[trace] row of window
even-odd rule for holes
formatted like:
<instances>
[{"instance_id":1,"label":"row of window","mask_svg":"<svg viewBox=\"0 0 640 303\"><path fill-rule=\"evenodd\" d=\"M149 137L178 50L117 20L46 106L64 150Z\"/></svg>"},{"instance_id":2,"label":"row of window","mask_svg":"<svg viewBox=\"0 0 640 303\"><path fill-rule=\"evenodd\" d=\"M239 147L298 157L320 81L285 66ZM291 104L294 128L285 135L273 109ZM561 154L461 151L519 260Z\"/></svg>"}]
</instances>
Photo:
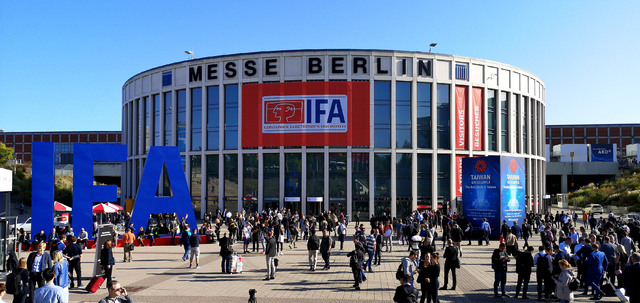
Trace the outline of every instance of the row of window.
<instances>
[{"instance_id":1,"label":"row of window","mask_svg":"<svg viewBox=\"0 0 640 303\"><path fill-rule=\"evenodd\" d=\"M417 160L416 187L418 205L430 206L432 202L432 178L437 178L437 196L439 201L450 201L451 176L450 167L451 155L436 155L436 170L433 170L432 154L418 154L415 159L409 154L398 153L394 164L390 153L374 153L373 158L373 178L370 182L370 153L351 153L351 195L355 212L369 213L370 190L372 186L376 207L375 213L390 213L392 165L396 168L395 181L395 193L398 204L406 203L406 209L397 211L399 215L406 211L411 211L412 193L412 162ZM306 203L307 213L316 214L324 210L324 203L329 203L330 209L346 213L347 189L347 153L329 153L327 164L323 153L284 153L284 162L280 162L280 154L266 152L263 156L263 209L278 207L280 199L280 165L284 165L284 206L301 212L301 203ZM258 211L259 154L226 154L222 155L190 156L189 164L191 173L189 179L193 204L198 216L202 207L201 186L205 186L204 199L208 212L219 208L219 190L223 183L222 208L237 209L239 191L241 191L244 206L247 210ZM302 197L303 156L306 157L306 197ZM243 187L239 188L238 157L242 157ZM129 167L131 173L143 164L145 160L134 160ZM329 201L323 201L327 184ZM170 193L169 185L165 184L163 192ZM136 181L132 185L138 184L140 174L135 174ZM325 169L328 165L329 176L325 178ZM221 169L224 183L219 181ZM219 157L222 157L222 169L220 166ZM201 171L204 163L205 172Z\"/></svg>"},{"instance_id":2,"label":"row of window","mask_svg":"<svg viewBox=\"0 0 640 303\"><path fill-rule=\"evenodd\" d=\"M191 108L187 108L187 90L176 90L141 98L126 105L125 110L128 126L129 155L146 154L149 145L177 145L181 151L219 150L220 123L220 85L204 87L191 88L190 97ZM444 149L451 149L450 135L451 127L450 117L452 104L449 84L436 84L436 117L435 124L437 138L432 142L432 83L419 82L416 86L416 100L412 100L412 82L395 81L395 142L391 142L392 122L392 90L390 81L374 81L374 131L373 146L377 148L410 148L414 146L412 134L412 109L415 102L416 126L416 148L427 149L435 148ZM542 143L535 140L540 130L544 108L536 100L516 94L489 89L486 93L487 112L486 127L488 140L486 148L490 151L501 151L542 155ZM238 141L239 119L238 84L224 85L222 116L224 123L223 149L229 150L239 149ZM510 131L514 132L517 138L521 138L512 147ZM511 121L510 110L515 105L515 117L521 118L516 121ZM187 128L187 110L190 110L191 122ZM204 145L202 133L204 125L206 133ZM190 147L186 146L188 134L190 138ZM174 122L174 100L177 108ZM206 121L202 121L204 109ZM500 121L500 131L498 132L498 121Z\"/></svg>"}]
</instances>

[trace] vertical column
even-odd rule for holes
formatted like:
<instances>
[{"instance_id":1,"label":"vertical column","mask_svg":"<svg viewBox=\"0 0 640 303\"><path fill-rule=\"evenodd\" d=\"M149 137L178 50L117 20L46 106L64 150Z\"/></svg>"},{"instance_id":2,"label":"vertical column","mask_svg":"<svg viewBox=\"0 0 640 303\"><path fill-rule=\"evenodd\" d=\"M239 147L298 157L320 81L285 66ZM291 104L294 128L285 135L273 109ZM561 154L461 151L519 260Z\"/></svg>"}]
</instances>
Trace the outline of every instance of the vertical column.
<instances>
[{"instance_id":1,"label":"vertical column","mask_svg":"<svg viewBox=\"0 0 640 303\"><path fill-rule=\"evenodd\" d=\"M306 207L307 191L306 183L307 181L307 164L306 147L303 146L301 150L301 196L300 200L301 206L301 210L303 214L307 215Z\"/></svg>"},{"instance_id":2,"label":"vertical column","mask_svg":"<svg viewBox=\"0 0 640 303\"><path fill-rule=\"evenodd\" d=\"M327 146L325 146L324 149L323 156L324 160L324 164L323 169L324 173L323 177L324 181L323 198L324 204L323 202L324 211L328 211L330 202L329 187L329 150Z\"/></svg>"},{"instance_id":3,"label":"vertical column","mask_svg":"<svg viewBox=\"0 0 640 303\"><path fill-rule=\"evenodd\" d=\"M374 200L375 196L375 185L374 162L375 160L374 155L373 148L371 148L369 154L369 212L367 218L371 217L372 214L374 214L375 206Z\"/></svg>"},{"instance_id":4,"label":"vertical column","mask_svg":"<svg viewBox=\"0 0 640 303\"><path fill-rule=\"evenodd\" d=\"M258 160L258 198L257 196L258 202L258 210L260 213L263 209L263 203L264 195L263 191L264 187L264 156L262 150L262 148L259 149Z\"/></svg>"},{"instance_id":5,"label":"vertical column","mask_svg":"<svg viewBox=\"0 0 640 303\"><path fill-rule=\"evenodd\" d=\"M347 159L346 163L347 167L347 182L346 186L347 190L346 203L347 203L346 208L346 216L350 221L353 218L352 213L352 205L353 201L352 192L353 188L352 157L352 147L347 147Z\"/></svg>"},{"instance_id":6,"label":"vertical column","mask_svg":"<svg viewBox=\"0 0 640 303\"><path fill-rule=\"evenodd\" d=\"M279 157L279 206L280 208L284 207L285 189L285 157L284 148L280 146Z\"/></svg>"},{"instance_id":7,"label":"vertical column","mask_svg":"<svg viewBox=\"0 0 640 303\"><path fill-rule=\"evenodd\" d=\"M244 190L243 186L244 182L243 177L243 169L244 165L243 160L243 154L238 150L236 154L238 155L238 165L237 169L238 177L238 183L237 198L238 204L237 208L238 208L237 212L242 212L244 201Z\"/></svg>"}]
</instances>

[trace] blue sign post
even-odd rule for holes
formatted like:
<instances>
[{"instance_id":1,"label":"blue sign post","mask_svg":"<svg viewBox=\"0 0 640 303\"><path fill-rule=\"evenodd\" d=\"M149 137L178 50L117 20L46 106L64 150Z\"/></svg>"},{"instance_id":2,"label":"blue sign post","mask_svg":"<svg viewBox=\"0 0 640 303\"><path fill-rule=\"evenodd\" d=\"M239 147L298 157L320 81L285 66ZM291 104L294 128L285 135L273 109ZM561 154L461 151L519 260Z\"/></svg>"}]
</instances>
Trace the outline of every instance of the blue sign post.
<instances>
[{"instance_id":1,"label":"blue sign post","mask_svg":"<svg viewBox=\"0 0 640 303\"><path fill-rule=\"evenodd\" d=\"M524 162L522 158L499 156L492 156L488 157L472 157L463 159L462 170L462 183L463 215L478 229L485 217L492 228L491 236L498 236L502 220L507 220L510 226L515 219L521 224L525 216L525 187Z\"/></svg>"}]
</instances>

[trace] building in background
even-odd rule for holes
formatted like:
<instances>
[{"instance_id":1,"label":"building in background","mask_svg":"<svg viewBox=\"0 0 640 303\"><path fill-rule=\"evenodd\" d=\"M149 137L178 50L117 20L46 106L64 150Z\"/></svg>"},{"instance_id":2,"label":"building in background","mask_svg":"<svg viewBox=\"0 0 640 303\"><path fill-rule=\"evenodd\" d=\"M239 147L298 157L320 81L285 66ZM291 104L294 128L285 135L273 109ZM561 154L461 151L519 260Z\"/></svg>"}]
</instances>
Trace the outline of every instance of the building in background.
<instances>
[{"instance_id":1,"label":"building in background","mask_svg":"<svg viewBox=\"0 0 640 303\"><path fill-rule=\"evenodd\" d=\"M330 209L347 215L359 212L362 218L387 213L397 216L408 215L411 210L455 205L461 193L461 159L470 156L505 155L525 158L527 209L538 210L544 191L545 162L544 151L544 83L529 72L505 64L466 57L418 52L375 50L302 50L237 54L203 58L164 65L139 73L125 82L122 89L123 141L128 147L128 156L123 183L123 194L127 200L135 197L149 146L177 146L181 154L196 214L222 209L255 211L282 206L308 215ZM170 185L166 183L158 189L161 195L170 194Z\"/></svg>"}]
</instances>

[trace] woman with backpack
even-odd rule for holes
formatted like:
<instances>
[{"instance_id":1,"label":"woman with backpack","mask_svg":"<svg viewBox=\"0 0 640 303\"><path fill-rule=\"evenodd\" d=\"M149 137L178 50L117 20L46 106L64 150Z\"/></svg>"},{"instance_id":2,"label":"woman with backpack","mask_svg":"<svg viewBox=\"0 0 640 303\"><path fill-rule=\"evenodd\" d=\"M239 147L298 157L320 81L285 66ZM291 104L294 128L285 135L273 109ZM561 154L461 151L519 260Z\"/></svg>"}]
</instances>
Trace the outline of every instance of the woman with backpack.
<instances>
[{"instance_id":1,"label":"woman with backpack","mask_svg":"<svg viewBox=\"0 0 640 303\"><path fill-rule=\"evenodd\" d=\"M562 271L555 281L556 285L556 295L561 303L574 303L574 295L572 291L569 286L571 282L575 279L573 274L571 265L565 260L560 260L558 263Z\"/></svg>"}]
</instances>

